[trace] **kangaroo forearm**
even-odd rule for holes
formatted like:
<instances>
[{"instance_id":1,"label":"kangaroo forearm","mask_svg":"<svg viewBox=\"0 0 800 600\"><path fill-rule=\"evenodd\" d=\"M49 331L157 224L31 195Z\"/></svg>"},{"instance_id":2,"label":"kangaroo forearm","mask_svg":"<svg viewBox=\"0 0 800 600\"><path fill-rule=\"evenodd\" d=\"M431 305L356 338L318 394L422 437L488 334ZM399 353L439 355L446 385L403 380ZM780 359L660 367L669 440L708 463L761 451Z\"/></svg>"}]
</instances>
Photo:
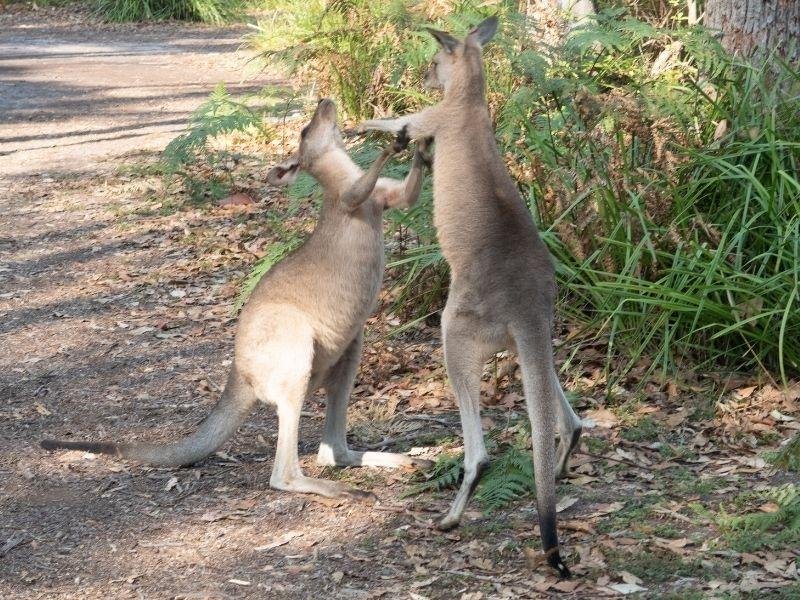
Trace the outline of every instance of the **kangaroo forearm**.
<instances>
[{"instance_id":1,"label":"kangaroo forearm","mask_svg":"<svg viewBox=\"0 0 800 600\"><path fill-rule=\"evenodd\" d=\"M350 210L354 210L370 197L378 180L381 171L394 152L388 147L372 164L366 173L365 173L343 194L342 199L343 204Z\"/></svg>"},{"instance_id":2,"label":"kangaroo forearm","mask_svg":"<svg viewBox=\"0 0 800 600\"><path fill-rule=\"evenodd\" d=\"M398 134L405 126L407 129L407 134L412 141L435 136L435 125L438 120L436 113L436 107L430 107L419 112L390 119L377 119L364 121L356 128L361 133L372 130L388 132Z\"/></svg>"},{"instance_id":3,"label":"kangaroo forearm","mask_svg":"<svg viewBox=\"0 0 800 600\"><path fill-rule=\"evenodd\" d=\"M414 205L419 198L421 191L426 161L423 155L418 148L414 155L411 168L405 180L402 194L399 205L406 208Z\"/></svg>"}]
</instances>

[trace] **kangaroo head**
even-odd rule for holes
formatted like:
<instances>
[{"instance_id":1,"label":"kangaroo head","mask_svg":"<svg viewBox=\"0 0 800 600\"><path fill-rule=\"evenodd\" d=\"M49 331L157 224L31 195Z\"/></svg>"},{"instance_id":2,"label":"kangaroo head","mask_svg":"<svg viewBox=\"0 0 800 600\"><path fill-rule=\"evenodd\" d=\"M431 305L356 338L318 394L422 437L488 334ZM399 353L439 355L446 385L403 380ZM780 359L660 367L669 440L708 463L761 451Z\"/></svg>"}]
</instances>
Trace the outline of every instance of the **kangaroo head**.
<instances>
[{"instance_id":1,"label":"kangaroo head","mask_svg":"<svg viewBox=\"0 0 800 600\"><path fill-rule=\"evenodd\" d=\"M320 158L331 150L344 148L344 143L337 123L336 104L330 99L325 98L320 100L311 121L301 131L298 150L268 172L267 180L270 184L278 186L285 186L294 182L301 170L313 170L314 165Z\"/></svg>"},{"instance_id":2,"label":"kangaroo head","mask_svg":"<svg viewBox=\"0 0 800 600\"><path fill-rule=\"evenodd\" d=\"M481 51L482 47L492 39L498 27L498 17L489 17L472 30L463 41L459 40L446 32L427 28L442 48L435 54L425 80L426 87L446 90L458 86L469 87L476 76L481 76L482 72Z\"/></svg>"}]
</instances>

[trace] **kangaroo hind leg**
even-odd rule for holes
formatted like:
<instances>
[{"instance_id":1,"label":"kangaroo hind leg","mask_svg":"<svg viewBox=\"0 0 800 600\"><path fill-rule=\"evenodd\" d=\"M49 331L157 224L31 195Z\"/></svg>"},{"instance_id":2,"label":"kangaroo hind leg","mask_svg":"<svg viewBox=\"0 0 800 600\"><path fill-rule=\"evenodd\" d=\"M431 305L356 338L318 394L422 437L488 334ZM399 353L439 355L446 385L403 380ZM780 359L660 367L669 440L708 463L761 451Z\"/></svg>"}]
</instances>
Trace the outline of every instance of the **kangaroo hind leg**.
<instances>
[{"instance_id":1,"label":"kangaroo hind leg","mask_svg":"<svg viewBox=\"0 0 800 600\"><path fill-rule=\"evenodd\" d=\"M276 328L269 342L252 349L250 356L257 357L252 363L250 372L256 374L254 386L259 397L276 405L278 420L278 438L273 468L270 480L270 487L285 491L316 494L328 497L356 497L368 495L337 482L305 476L300 465L298 451L298 435L302 405L309 391L314 346L312 333L298 328L289 332L284 328Z\"/></svg>"},{"instance_id":2,"label":"kangaroo hind leg","mask_svg":"<svg viewBox=\"0 0 800 600\"><path fill-rule=\"evenodd\" d=\"M480 337L480 324L471 316L460 314L448 303L443 316L443 331L446 369L458 404L464 440L464 476L459 490L447 515L439 522L438 527L443 530L448 530L457 526L469 501L482 477L489 465L489 460L484 441L480 417L480 383L484 364L492 354L493 349L489 349Z\"/></svg>"},{"instance_id":3,"label":"kangaroo hind leg","mask_svg":"<svg viewBox=\"0 0 800 600\"><path fill-rule=\"evenodd\" d=\"M559 400L558 421L559 441L556 454L556 478L563 478L567 476L569 471L568 459L578 445L582 432L582 421L575 412L568 400L554 370L553 376L557 390Z\"/></svg>"},{"instance_id":4,"label":"kangaroo hind leg","mask_svg":"<svg viewBox=\"0 0 800 600\"><path fill-rule=\"evenodd\" d=\"M347 407L351 394L362 351L363 334L359 334L351 343L340 359L329 371L324 382L327 394L327 407L323 433L316 464L327 466L373 466L394 468L408 466L427 467L431 465L430 461L410 457L399 453L379 452L363 452L351 450L348 446L346 436Z\"/></svg>"}]
</instances>

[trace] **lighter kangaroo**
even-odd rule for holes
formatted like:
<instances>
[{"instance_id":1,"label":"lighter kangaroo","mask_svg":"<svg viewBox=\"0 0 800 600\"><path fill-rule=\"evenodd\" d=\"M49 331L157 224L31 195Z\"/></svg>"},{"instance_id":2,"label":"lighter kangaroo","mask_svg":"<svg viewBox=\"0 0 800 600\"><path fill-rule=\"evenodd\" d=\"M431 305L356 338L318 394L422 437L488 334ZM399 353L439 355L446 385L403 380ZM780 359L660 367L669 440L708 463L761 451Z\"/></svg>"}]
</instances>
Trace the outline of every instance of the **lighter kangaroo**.
<instances>
[{"instance_id":1,"label":"lighter kangaroo","mask_svg":"<svg viewBox=\"0 0 800 600\"><path fill-rule=\"evenodd\" d=\"M499 154L485 97L482 47L496 33L497 18L489 18L461 41L442 31L429 30L441 46L426 77L427 86L444 88L443 101L418 113L395 118L365 121L358 130L406 131L412 139L434 138L436 144L433 167L434 221L444 257L451 267L452 279L442 321L446 367L460 410L465 445L465 469L463 481L451 508L438 525L445 530L456 526L489 461L481 428L479 394L483 365L496 352L504 348L516 348L521 367L527 408L531 424L538 513L543 547L549 563L565 578L570 572L560 557L557 539L555 477L566 473L569 455L580 439L581 422L565 398L554 368L551 334L556 289L553 264L528 211ZM556 457L554 443L556 419L560 438Z\"/></svg>"},{"instance_id":2,"label":"lighter kangaroo","mask_svg":"<svg viewBox=\"0 0 800 600\"><path fill-rule=\"evenodd\" d=\"M277 447L270 483L276 489L334 497L362 494L338 482L305 477L300 468L298 453L298 431L302 404L308 395L323 385L327 392L327 410L317 461L321 465L420 466L427 463L401 454L350 451L346 439L346 411L362 349L362 329L375 305L383 274L382 209L409 206L419 198L425 161L424 142L417 147L409 174L403 182L378 177L385 163L409 141L399 139L386 148L365 174L347 155L337 123L335 103L328 99L321 100L310 123L303 130L298 151L269 172L268 181L277 186L291 183L305 169L325 188L322 210L314 232L301 248L272 268L262 279L240 314L234 358L228 381L219 401L195 433L177 441L165 443L95 443L45 440L41 445L47 449L65 448L110 454L160 466L178 466L194 463L215 451L232 436L258 400L276 406L279 423Z\"/></svg>"}]
</instances>

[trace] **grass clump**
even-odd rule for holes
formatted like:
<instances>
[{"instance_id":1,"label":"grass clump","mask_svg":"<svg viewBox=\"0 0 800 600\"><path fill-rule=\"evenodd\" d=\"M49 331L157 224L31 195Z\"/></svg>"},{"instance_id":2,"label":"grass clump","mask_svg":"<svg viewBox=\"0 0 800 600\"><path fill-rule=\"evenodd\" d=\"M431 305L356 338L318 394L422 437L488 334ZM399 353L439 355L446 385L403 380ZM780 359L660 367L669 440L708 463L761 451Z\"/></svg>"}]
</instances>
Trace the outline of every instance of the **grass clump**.
<instances>
[{"instance_id":1,"label":"grass clump","mask_svg":"<svg viewBox=\"0 0 800 600\"><path fill-rule=\"evenodd\" d=\"M711 575L701 563L699 559L690 561L684 560L671 551L663 550L656 550L645 553L611 552L608 556L610 565L613 569L628 571L642 580L645 584L664 583L679 578L687 578L712 579Z\"/></svg>"},{"instance_id":2,"label":"grass clump","mask_svg":"<svg viewBox=\"0 0 800 600\"><path fill-rule=\"evenodd\" d=\"M218 25L237 19L242 15L243 5L242 0L95 0L95 13L104 20L114 22L156 21L173 19L178 20L198 21Z\"/></svg>"},{"instance_id":3,"label":"grass clump","mask_svg":"<svg viewBox=\"0 0 800 600\"><path fill-rule=\"evenodd\" d=\"M621 436L628 441L637 442L650 442L658 439L663 430L662 426L650 416L643 416L634 423L621 431Z\"/></svg>"}]
</instances>

